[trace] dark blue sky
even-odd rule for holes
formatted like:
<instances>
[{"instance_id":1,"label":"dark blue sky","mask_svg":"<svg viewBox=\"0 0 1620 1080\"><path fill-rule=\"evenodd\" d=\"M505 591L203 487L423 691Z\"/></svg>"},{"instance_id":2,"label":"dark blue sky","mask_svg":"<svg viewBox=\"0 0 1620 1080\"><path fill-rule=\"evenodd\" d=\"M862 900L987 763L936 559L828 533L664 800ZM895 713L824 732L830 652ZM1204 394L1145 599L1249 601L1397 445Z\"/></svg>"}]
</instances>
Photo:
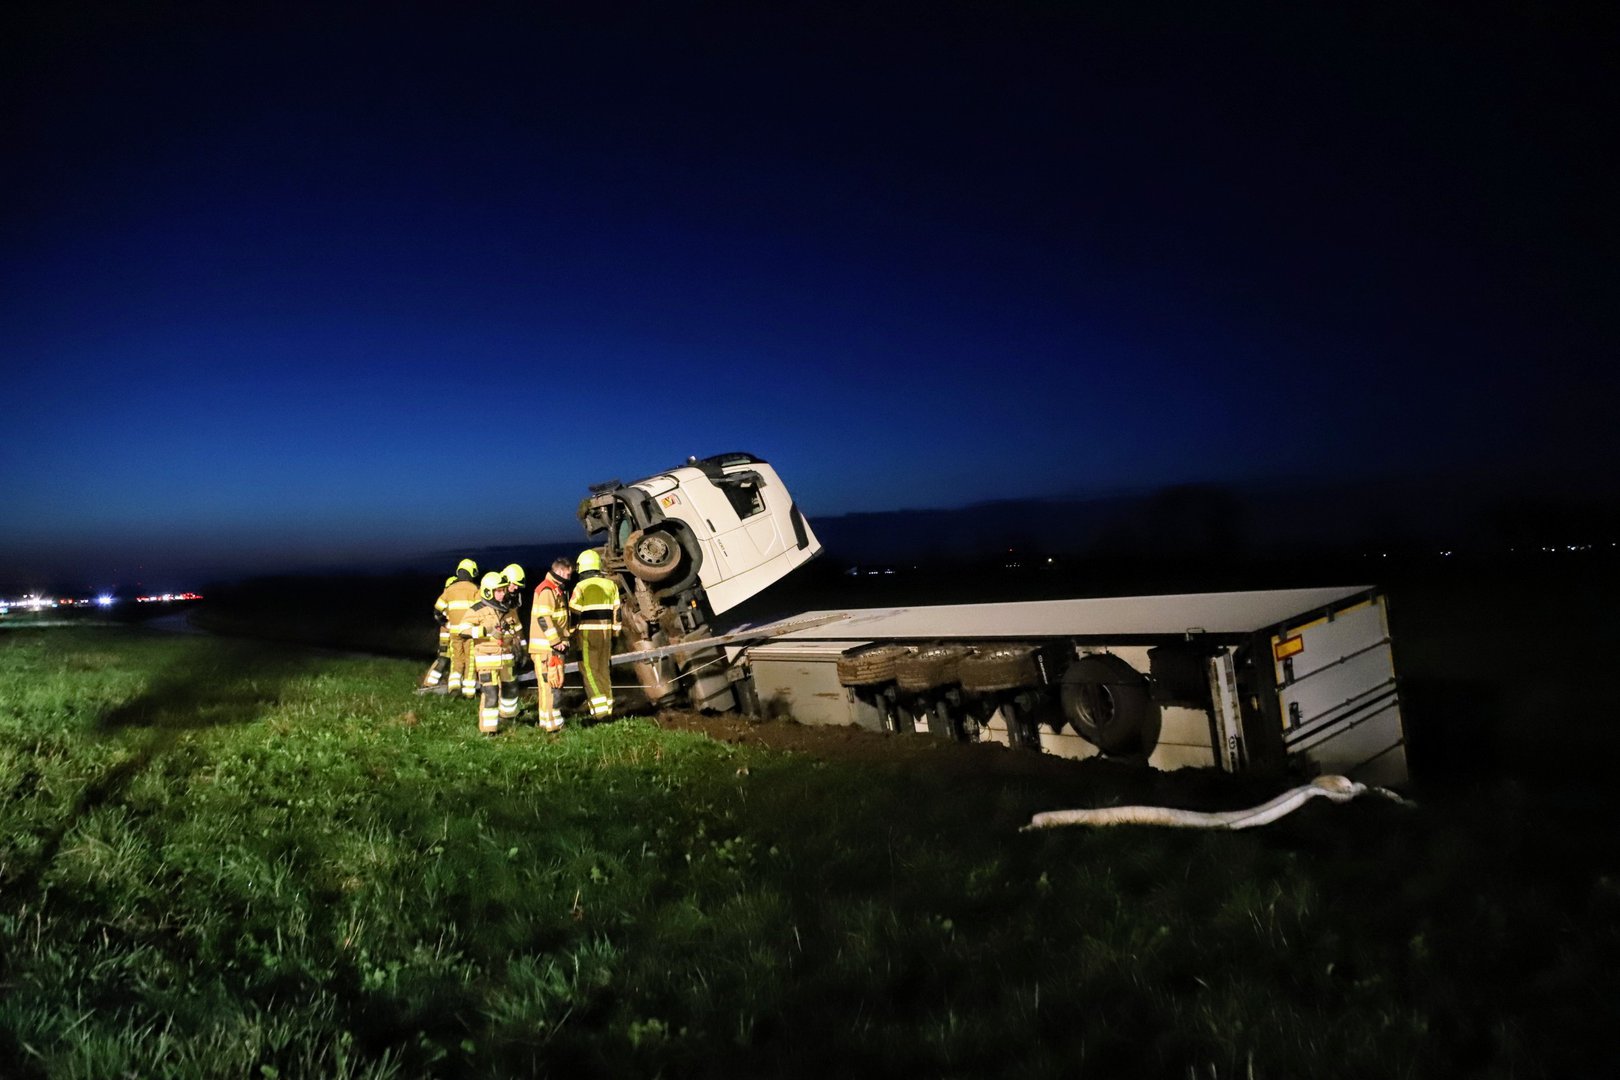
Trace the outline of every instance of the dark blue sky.
<instances>
[{"instance_id":1,"label":"dark blue sky","mask_svg":"<svg viewBox=\"0 0 1620 1080\"><path fill-rule=\"evenodd\" d=\"M1325 15L1299 6L1001 3L858 5L303 5L41 4L8 16L0 78L5 188L0 220L0 351L8 393L0 452L0 579L43 574L124 579L574 537L573 509L589 482L648 473L691 455L746 448L775 462L811 518L852 511L1283 477L1315 481L1431 470L1533 488L1584 482L1612 492L1620 469L1617 351L1614 18L1601 7L1486 3L1460 15L1402 2Z\"/></svg>"}]
</instances>

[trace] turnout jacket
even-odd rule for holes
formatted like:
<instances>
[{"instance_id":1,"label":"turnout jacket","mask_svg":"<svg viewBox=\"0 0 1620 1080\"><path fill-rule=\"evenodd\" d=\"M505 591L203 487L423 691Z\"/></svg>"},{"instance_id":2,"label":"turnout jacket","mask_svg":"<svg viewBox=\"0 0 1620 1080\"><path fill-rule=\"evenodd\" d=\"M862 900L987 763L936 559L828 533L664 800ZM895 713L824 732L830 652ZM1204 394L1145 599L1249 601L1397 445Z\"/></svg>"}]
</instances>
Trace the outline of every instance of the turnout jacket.
<instances>
[{"instance_id":1,"label":"turnout jacket","mask_svg":"<svg viewBox=\"0 0 1620 1080\"><path fill-rule=\"evenodd\" d=\"M532 604L529 634L529 651L536 654L567 644L569 633L568 607L562 583L548 573L535 591Z\"/></svg>"},{"instance_id":2,"label":"turnout jacket","mask_svg":"<svg viewBox=\"0 0 1620 1080\"><path fill-rule=\"evenodd\" d=\"M619 627L618 614L620 603L620 594L617 582L597 571L587 571L580 575L572 590L568 606L573 613L575 627L580 630L603 629L617 631Z\"/></svg>"},{"instance_id":3,"label":"turnout jacket","mask_svg":"<svg viewBox=\"0 0 1620 1080\"><path fill-rule=\"evenodd\" d=\"M436 616L444 623L451 635L460 634L460 626L469 608L479 601L479 588L473 581L458 577L445 587L435 605Z\"/></svg>"},{"instance_id":4,"label":"turnout jacket","mask_svg":"<svg viewBox=\"0 0 1620 1080\"><path fill-rule=\"evenodd\" d=\"M468 609L459 634L472 640L475 657L483 661L509 662L512 658L511 646L507 631L508 621L508 611L503 606L487 600L481 600Z\"/></svg>"}]
</instances>

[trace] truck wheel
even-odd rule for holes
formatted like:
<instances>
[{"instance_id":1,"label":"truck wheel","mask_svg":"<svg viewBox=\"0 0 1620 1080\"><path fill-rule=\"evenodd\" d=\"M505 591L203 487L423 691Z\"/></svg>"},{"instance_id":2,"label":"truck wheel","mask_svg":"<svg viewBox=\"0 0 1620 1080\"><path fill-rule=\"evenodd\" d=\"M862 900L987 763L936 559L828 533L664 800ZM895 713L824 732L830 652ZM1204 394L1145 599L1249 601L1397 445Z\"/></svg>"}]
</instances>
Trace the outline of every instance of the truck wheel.
<instances>
[{"instance_id":1,"label":"truck wheel","mask_svg":"<svg viewBox=\"0 0 1620 1080\"><path fill-rule=\"evenodd\" d=\"M896 660L910 651L905 645L878 645L853 650L841 656L837 662L837 671L840 684L847 687L868 686L893 681Z\"/></svg>"},{"instance_id":2,"label":"truck wheel","mask_svg":"<svg viewBox=\"0 0 1620 1080\"><path fill-rule=\"evenodd\" d=\"M1147 679L1123 660L1111 654L1091 654L1078 658L1064 673L1060 695L1064 717L1081 736L1107 753L1151 753L1157 744L1161 719L1159 705L1153 701Z\"/></svg>"},{"instance_id":3,"label":"truck wheel","mask_svg":"<svg viewBox=\"0 0 1620 1080\"><path fill-rule=\"evenodd\" d=\"M969 652L964 646L923 646L916 651L897 658L894 664L894 676L899 690L910 693L922 693L958 683L960 662Z\"/></svg>"},{"instance_id":4,"label":"truck wheel","mask_svg":"<svg viewBox=\"0 0 1620 1080\"><path fill-rule=\"evenodd\" d=\"M624 547L625 564L636 577L653 584L661 583L674 576L680 567L684 553L678 538L669 530L655 527L645 530L636 530L627 537Z\"/></svg>"},{"instance_id":5,"label":"truck wheel","mask_svg":"<svg viewBox=\"0 0 1620 1080\"><path fill-rule=\"evenodd\" d=\"M1039 684L1039 673L1034 657L1034 646L1019 644L1008 644L982 648L961 659L957 667L963 691L982 693L1021 689Z\"/></svg>"}]
</instances>

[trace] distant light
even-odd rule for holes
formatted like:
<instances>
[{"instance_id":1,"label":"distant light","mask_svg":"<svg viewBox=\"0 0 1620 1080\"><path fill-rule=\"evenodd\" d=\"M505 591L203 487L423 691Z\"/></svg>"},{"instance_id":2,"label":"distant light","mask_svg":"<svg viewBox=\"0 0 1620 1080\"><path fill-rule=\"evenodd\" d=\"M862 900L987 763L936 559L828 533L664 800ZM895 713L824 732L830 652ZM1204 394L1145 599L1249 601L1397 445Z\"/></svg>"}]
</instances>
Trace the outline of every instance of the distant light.
<instances>
[{"instance_id":1,"label":"distant light","mask_svg":"<svg viewBox=\"0 0 1620 1080\"><path fill-rule=\"evenodd\" d=\"M113 605L114 599L110 594L102 594L96 598L96 605L103 607L109 607Z\"/></svg>"}]
</instances>

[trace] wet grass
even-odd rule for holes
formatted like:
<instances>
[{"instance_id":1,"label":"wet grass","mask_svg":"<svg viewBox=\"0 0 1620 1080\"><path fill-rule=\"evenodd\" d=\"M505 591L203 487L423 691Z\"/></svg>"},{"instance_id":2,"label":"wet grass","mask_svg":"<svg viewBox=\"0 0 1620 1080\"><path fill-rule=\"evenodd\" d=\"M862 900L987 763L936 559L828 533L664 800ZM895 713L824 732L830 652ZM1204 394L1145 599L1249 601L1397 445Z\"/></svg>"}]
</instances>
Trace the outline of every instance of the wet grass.
<instances>
[{"instance_id":1,"label":"wet grass","mask_svg":"<svg viewBox=\"0 0 1620 1080\"><path fill-rule=\"evenodd\" d=\"M1610 802L1595 794L1551 804L1512 783L1425 800L1416 811L1384 803L1310 806L1267 830L1230 834L1109 830L1018 833L1034 810L1117 801L1141 782L1106 765L1078 766L1070 777L950 776L878 762L830 762L719 743L633 719L553 737L525 728L490 741L476 735L470 703L409 695L421 664L106 629L8 633L0 656L0 1072L23 1077L192 1076L833 1075L1293 1077L1609 1075L1618 1061L1607 1026L1620 985L1620 884ZM1188 784L1236 800L1260 793L1200 775Z\"/></svg>"}]
</instances>

